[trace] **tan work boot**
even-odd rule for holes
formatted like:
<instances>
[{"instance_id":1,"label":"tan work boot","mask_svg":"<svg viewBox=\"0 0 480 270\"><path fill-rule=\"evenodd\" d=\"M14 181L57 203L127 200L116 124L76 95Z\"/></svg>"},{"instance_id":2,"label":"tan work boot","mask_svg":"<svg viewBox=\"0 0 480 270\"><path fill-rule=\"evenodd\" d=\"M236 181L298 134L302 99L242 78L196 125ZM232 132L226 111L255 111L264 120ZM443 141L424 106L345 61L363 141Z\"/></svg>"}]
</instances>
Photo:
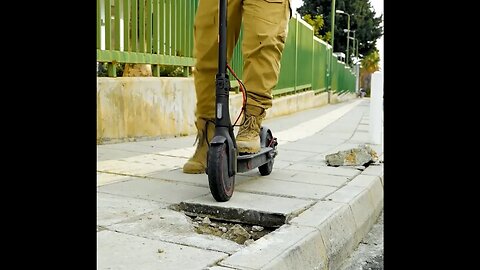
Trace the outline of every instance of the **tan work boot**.
<instances>
[{"instance_id":1,"label":"tan work boot","mask_svg":"<svg viewBox=\"0 0 480 270\"><path fill-rule=\"evenodd\" d=\"M239 153L255 153L259 152L261 148L260 143L260 139L259 134L262 122L266 115L266 113L264 109L260 107L249 105L247 105L245 115L245 120L241 126L237 135L236 140L237 145Z\"/></svg>"},{"instance_id":2,"label":"tan work boot","mask_svg":"<svg viewBox=\"0 0 480 270\"><path fill-rule=\"evenodd\" d=\"M196 120L197 132L197 139L196 137L197 146L196 150L193 156L184 164L183 168L183 172L189 174L196 174L205 173L207 162L207 157L208 145L214 136L215 129L215 125L213 121L211 122L204 119L200 118Z\"/></svg>"}]
</instances>

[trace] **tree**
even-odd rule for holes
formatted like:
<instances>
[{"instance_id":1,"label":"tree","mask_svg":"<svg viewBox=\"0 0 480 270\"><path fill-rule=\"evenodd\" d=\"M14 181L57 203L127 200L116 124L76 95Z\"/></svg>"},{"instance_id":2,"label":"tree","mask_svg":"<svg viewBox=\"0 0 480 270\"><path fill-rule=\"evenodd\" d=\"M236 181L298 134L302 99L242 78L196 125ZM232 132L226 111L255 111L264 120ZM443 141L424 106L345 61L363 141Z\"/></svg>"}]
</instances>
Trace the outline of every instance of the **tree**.
<instances>
[{"instance_id":1,"label":"tree","mask_svg":"<svg viewBox=\"0 0 480 270\"><path fill-rule=\"evenodd\" d=\"M323 40L327 42L331 42L331 35L326 35L328 34L322 35L321 32L320 32L324 25L324 20L322 15L315 15L313 20L311 14L307 14L303 16L303 20L310 24L314 29L314 35Z\"/></svg>"},{"instance_id":2,"label":"tree","mask_svg":"<svg viewBox=\"0 0 480 270\"><path fill-rule=\"evenodd\" d=\"M361 87L367 90L367 96L369 96L370 90L370 84L371 74L380 69L379 63L380 61L379 51L376 48L374 51L364 57L361 62L360 79L360 87Z\"/></svg>"},{"instance_id":3,"label":"tree","mask_svg":"<svg viewBox=\"0 0 480 270\"><path fill-rule=\"evenodd\" d=\"M380 59L379 52L376 48L374 51L364 57L361 62L362 69L364 69L369 73L374 73L374 72L379 70L380 69L379 65Z\"/></svg>"},{"instance_id":4,"label":"tree","mask_svg":"<svg viewBox=\"0 0 480 270\"><path fill-rule=\"evenodd\" d=\"M350 30L356 30L355 37L362 44L358 46L360 54L367 55L376 50L376 40L383 35L383 27L379 24L383 21L382 16L375 17L376 14L371 5L369 0L336 0L336 10L342 10L354 16L350 16ZM330 17L331 9L331 0L304 0L302 6L296 10L304 17L309 14L311 19L317 16L321 16L323 23L323 27L319 28L318 35L324 37L324 39L331 36L331 21ZM346 52L346 42L347 34L342 29L347 29L348 19L347 15L336 14L335 19L335 26L334 51ZM349 56L353 51L353 46L349 46ZM327 41L331 43L331 37Z\"/></svg>"}]
</instances>

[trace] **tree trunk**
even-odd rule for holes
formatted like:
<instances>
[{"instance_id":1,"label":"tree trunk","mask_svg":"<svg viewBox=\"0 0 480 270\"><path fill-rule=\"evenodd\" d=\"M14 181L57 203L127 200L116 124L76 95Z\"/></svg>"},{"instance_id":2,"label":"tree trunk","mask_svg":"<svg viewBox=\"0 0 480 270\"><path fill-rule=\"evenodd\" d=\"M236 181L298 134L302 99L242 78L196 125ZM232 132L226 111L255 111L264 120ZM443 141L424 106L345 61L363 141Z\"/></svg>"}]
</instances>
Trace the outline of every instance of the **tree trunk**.
<instances>
[{"instance_id":1,"label":"tree trunk","mask_svg":"<svg viewBox=\"0 0 480 270\"><path fill-rule=\"evenodd\" d=\"M125 64L125 67L123 71L123 77L151 77L152 75L152 65L150 64ZM145 1L144 10L140 10L137 12L142 12L145 14L148 9L147 8L148 4L147 0L143 0ZM144 42L145 46L146 46L147 46L147 42ZM138 21L138 23L143 23L139 21ZM142 49L146 49L146 47L145 48Z\"/></svg>"},{"instance_id":2,"label":"tree trunk","mask_svg":"<svg viewBox=\"0 0 480 270\"><path fill-rule=\"evenodd\" d=\"M148 77L152 76L152 71L151 64L125 64L124 72L123 73L123 77Z\"/></svg>"}]
</instances>

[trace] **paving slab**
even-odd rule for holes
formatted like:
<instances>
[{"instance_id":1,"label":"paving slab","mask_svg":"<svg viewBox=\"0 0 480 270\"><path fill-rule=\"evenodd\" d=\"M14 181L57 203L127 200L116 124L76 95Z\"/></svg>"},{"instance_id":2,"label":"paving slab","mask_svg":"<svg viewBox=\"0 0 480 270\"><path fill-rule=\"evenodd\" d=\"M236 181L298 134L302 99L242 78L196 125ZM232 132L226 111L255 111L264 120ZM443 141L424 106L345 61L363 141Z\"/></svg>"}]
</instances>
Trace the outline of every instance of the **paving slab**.
<instances>
[{"instance_id":1,"label":"paving slab","mask_svg":"<svg viewBox=\"0 0 480 270\"><path fill-rule=\"evenodd\" d=\"M97 147L97 161L102 161L116 159L120 159L127 158L143 154L142 152L137 152L119 149L115 149L102 147L103 148Z\"/></svg>"},{"instance_id":2,"label":"paving slab","mask_svg":"<svg viewBox=\"0 0 480 270\"><path fill-rule=\"evenodd\" d=\"M210 194L197 198L184 201L179 204L179 208L184 211L196 215L206 215L226 220L247 223L269 227L278 227L284 224L294 216L308 208L315 201L301 199L277 197L272 196L248 193L243 192L236 190L230 200L226 202L216 202Z\"/></svg>"},{"instance_id":3,"label":"paving slab","mask_svg":"<svg viewBox=\"0 0 480 270\"><path fill-rule=\"evenodd\" d=\"M361 121L357 127L356 131L364 131L368 132L369 130L369 125L368 121L367 123Z\"/></svg>"},{"instance_id":4,"label":"paving slab","mask_svg":"<svg viewBox=\"0 0 480 270\"><path fill-rule=\"evenodd\" d=\"M273 171L275 171L277 169L283 169L294 164L294 162L290 161L279 160L275 159L274 162Z\"/></svg>"},{"instance_id":5,"label":"paving slab","mask_svg":"<svg viewBox=\"0 0 480 270\"><path fill-rule=\"evenodd\" d=\"M282 145L282 148L278 147L278 154L275 158L275 162L274 163L278 161L285 161L296 162L313 157L317 154L316 152L312 152L302 151L294 149L284 149Z\"/></svg>"},{"instance_id":6,"label":"paving slab","mask_svg":"<svg viewBox=\"0 0 480 270\"><path fill-rule=\"evenodd\" d=\"M109 160L97 162L97 171L103 172L107 172L131 175L142 176L148 176L149 174L164 170L170 170L183 167L183 164L188 160L185 158L174 157L155 155L142 155L118 160Z\"/></svg>"},{"instance_id":7,"label":"paving slab","mask_svg":"<svg viewBox=\"0 0 480 270\"><path fill-rule=\"evenodd\" d=\"M353 132L339 132L331 131L325 132L327 131L322 131L313 135L302 140L302 142L307 143L317 143L319 142L323 144L334 146L344 143L352 136Z\"/></svg>"},{"instance_id":8,"label":"paving slab","mask_svg":"<svg viewBox=\"0 0 480 270\"><path fill-rule=\"evenodd\" d=\"M318 200L322 199L337 189L336 187L312 184L297 182L282 181L278 181L270 179L263 177L265 178L259 178L252 181L247 182L236 187L236 190L245 192L258 193L276 196L285 196L306 199L311 199Z\"/></svg>"},{"instance_id":9,"label":"paving slab","mask_svg":"<svg viewBox=\"0 0 480 270\"><path fill-rule=\"evenodd\" d=\"M381 164L377 165L373 165L373 164L366 168L362 173L362 174L369 175L378 176L382 178L383 178L384 172L384 166L382 162Z\"/></svg>"},{"instance_id":10,"label":"paving slab","mask_svg":"<svg viewBox=\"0 0 480 270\"><path fill-rule=\"evenodd\" d=\"M149 140L139 141L135 143L139 145L144 145L152 147L161 148L166 148L170 149L177 148L190 147L194 146L195 139L195 135L192 135L188 136L179 136L171 138L161 138L153 140Z\"/></svg>"},{"instance_id":11,"label":"paving slab","mask_svg":"<svg viewBox=\"0 0 480 270\"><path fill-rule=\"evenodd\" d=\"M97 233L97 269L115 269L124 270L137 269L147 270L166 269L193 269L198 270L213 265L218 261L229 255L225 253L207 250L164 242L110 231L102 231Z\"/></svg>"},{"instance_id":12,"label":"paving slab","mask_svg":"<svg viewBox=\"0 0 480 270\"><path fill-rule=\"evenodd\" d=\"M353 148L356 148L363 144L367 144L364 142L352 142L348 141L348 142L341 144L338 145L330 149L328 153L326 154L329 154L336 153L340 151L344 151L349 150ZM370 143L369 145L371 146Z\"/></svg>"},{"instance_id":13,"label":"paving slab","mask_svg":"<svg viewBox=\"0 0 480 270\"><path fill-rule=\"evenodd\" d=\"M201 234L196 233L190 218L184 214L170 209L160 209L114 224L108 227L109 229L129 234L162 241L194 247L222 252L232 254L240 249L244 246L232 241L211 235Z\"/></svg>"},{"instance_id":14,"label":"paving slab","mask_svg":"<svg viewBox=\"0 0 480 270\"><path fill-rule=\"evenodd\" d=\"M138 154L155 153L162 151L168 150L169 148L164 146L160 146L150 145L149 143L139 142L127 142L123 143L107 144L101 145L97 145L97 152L107 151L107 149L112 150L117 150L126 151Z\"/></svg>"},{"instance_id":15,"label":"paving slab","mask_svg":"<svg viewBox=\"0 0 480 270\"><path fill-rule=\"evenodd\" d=\"M157 172L149 174L148 178L161 179L188 183L209 188L208 175L204 173L200 174L187 174L183 173L183 169L173 169L175 170L163 171ZM235 185L237 185L252 179L249 175L237 174L235 177ZM252 170L252 176L260 176L257 170Z\"/></svg>"},{"instance_id":16,"label":"paving slab","mask_svg":"<svg viewBox=\"0 0 480 270\"><path fill-rule=\"evenodd\" d=\"M221 266L215 266L207 268L207 270L226 270L239 269L237 268L223 267Z\"/></svg>"},{"instance_id":17,"label":"paving slab","mask_svg":"<svg viewBox=\"0 0 480 270\"><path fill-rule=\"evenodd\" d=\"M357 130L349 141L350 143L354 143L363 144L370 141L370 134L367 132L363 131L359 131Z\"/></svg>"},{"instance_id":18,"label":"paving slab","mask_svg":"<svg viewBox=\"0 0 480 270\"><path fill-rule=\"evenodd\" d=\"M199 187L185 184L152 179L142 179L140 180L132 180L99 187L96 189L100 192L125 196L168 203L178 203L185 200L201 196L206 194L210 194L210 190L204 187Z\"/></svg>"},{"instance_id":19,"label":"paving slab","mask_svg":"<svg viewBox=\"0 0 480 270\"><path fill-rule=\"evenodd\" d=\"M321 173L317 173L303 172L288 170L275 170L269 175L263 177L267 179L288 181L295 182L312 184L339 187L345 184L350 179L345 176L340 176L332 175Z\"/></svg>"},{"instance_id":20,"label":"paving slab","mask_svg":"<svg viewBox=\"0 0 480 270\"><path fill-rule=\"evenodd\" d=\"M136 177L129 176L116 174L107 173L97 172L97 186L101 186L119 182L127 181L129 180L136 179Z\"/></svg>"},{"instance_id":21,"label":"paving slab","mask_svg":"<svg viewBox=\"0 0 480 270\"><path fill-rule=\"evenodd\" d=\"M325 174L350 177L348 178L352 179L355 176L361 173L359 171L352 167L345 167L347 166L340 167L336 167L320 165L315 165L307 163L296 163L284 169L287 170L291 170L303 172L321 173Z\"/></svg>"},{"instance_id":22,"label":"paving slab","mask_svg":"<svg viewBox=\"0 0 480 270\"><path fill-rule=\"evenodd\" d=\"M336 202L347 203L347 204L354 200L354 198L358 196L363 192L367 191L366 187L360 186L356 186L348 185L347 183L347 185L340 188L330 195L324 200L328 201L332 201Z\"/></svg>"},{"instance_id":23,"label":"paving slab","mask_svg":"<svg viewBox=\"0 0 480 270\"><path fill-rule=\"evenodd\" d=\"M164 208L168 206L168 204L147 200L144 200L122 196L108 194L102 193L97 193L97 225L102 226L106 226L152 211L160 208Z\"/></svg>"},{"instance_id":24,"label":"paving slab","mask_svg":"<svg viewBox=\"0 0 480 270\"><path fill-rule=\"evenodd\" d=\"M282 150L301 151L309 153L323 153L327 151L332 148L332 145L328 144L323 144L319 141L313 141L307 142L303 140L302 140L294 142L288 143L281 145L281 150L279 146L279 151Z\"/></svg>"}]
</instances>

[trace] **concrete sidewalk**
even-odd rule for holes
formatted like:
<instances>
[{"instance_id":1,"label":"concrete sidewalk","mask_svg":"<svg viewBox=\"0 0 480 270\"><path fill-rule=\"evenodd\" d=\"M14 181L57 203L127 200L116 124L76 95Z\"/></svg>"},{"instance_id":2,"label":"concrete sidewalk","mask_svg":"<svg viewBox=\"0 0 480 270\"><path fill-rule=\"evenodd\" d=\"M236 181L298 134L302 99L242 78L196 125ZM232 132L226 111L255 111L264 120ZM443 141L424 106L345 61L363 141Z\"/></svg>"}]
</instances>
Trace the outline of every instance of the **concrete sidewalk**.
<instances>
[{"instance_id":1,"label":"concrete sidewalk","mask_svg":"<svg viewBox=\"0 0 480 270\"><path fill-rule=\"evenodd\" d=\"M324 155L369 143L369 99L356 99L346 102L309 110L283 117L266 120L263 125L269 127L279 142L279 155L275 158L274 169L270 175L261 177L257 170L236 175L235 193L229 202L217 203L209 192L207 175L190 175L182 173L181 168L194 151L194 136L98 146L97 179L97 269L210 269L214 270L239 269L337 269L372 227L383 207L383 146L371 145L379 155L382 162L376 163L363 170L350 167L330 167L325 164ZM272 227L273 231L247 246L216 236L196 233L193 221L185 212L192 216L208 216L217 220L227 219L235 222Z\"/></svg>"}]
</instances>

